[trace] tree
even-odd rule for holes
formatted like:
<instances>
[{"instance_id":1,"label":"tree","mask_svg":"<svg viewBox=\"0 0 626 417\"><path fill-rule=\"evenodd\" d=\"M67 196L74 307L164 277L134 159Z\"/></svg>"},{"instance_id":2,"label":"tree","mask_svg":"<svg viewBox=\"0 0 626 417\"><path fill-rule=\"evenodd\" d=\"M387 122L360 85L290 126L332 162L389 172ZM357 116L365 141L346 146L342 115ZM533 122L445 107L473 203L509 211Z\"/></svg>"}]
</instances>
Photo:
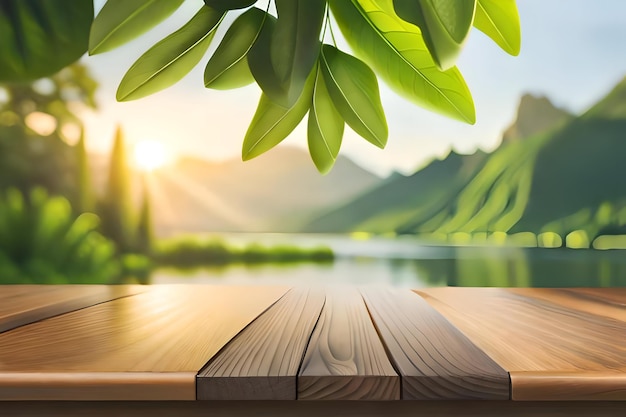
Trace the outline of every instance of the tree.
<instances>
[{"instance_id":1,"label":"tree","mask_svg":"<svg viewBox=\"0 0 626 417\"><path fill-rule=\"evenodd\" d=\"M182 27L146 51L128 70L117 91L118 101L139 99L175 84L201 61L227 14L241 13L231 25L208 61L204 75L205 88L230 89L256 82L262 90L260 102L243 141L242 159L247 160L262 154L284 140L308 113L308 143L313 162L323 174L331 169L338 154L346 124L365 139L382 149L386 144L388 133L386 118L380 101L377 77L384 79L395 90L421 106L470 124L475 123L475 111L472 96L460 72L454 65L472 26L487 34L508 54L518 55L521 41L519 18L515 0L274 0L277 17L269 12L272 1L268 1L266 11L253 6L257 0L204 0L197 13ZM123 0L108 0L91 25L88 49L90 54L107 52L139 36L168 17L182 4L184 0L154 0L148 3ZM41 44L35 34L33 43L21 19L35 19L37 10L28 9L21 0L3 0L4 9L21 9L20 19L0 21L0 33L16 34L11 40L27 39L19 45L36 51L32 56L41 57ZM338 49L333 28L335 23L355 53L356 57ZM0 61L0 67L24 67L22 58L10 50ZM90 11L86 6L78 18L91 20ZM77 30L76 42L85 42L84 31ZM54 22L59 16L53 13L46 17ZM53 37L48 41L56 44L63 38Z\"/></svg>"},{"instance_id":2,"label":"tree","mask_svg":"<svg viewBox=\"0 0 626 417\"><path fill-rule=\"evenodd\" d=\"M85 141L84 128L81 128L80 137L78 142L75 147L77 171L77 197L74 205L76 210L80 213L93 211L93 195L91 179L91 175L89 169L89 164Z\"/></svg>"},{"instance_id":3,"label":"tree","mask_svg":"<svg viewBox=\"0 0 626 417\"><path fill-rule=\"evenodd\" d=\"M142 178L142 185L143 193L136 234L136 239L135 246L138 252L146 255L150 255L152 251L154 234L153 233L152 214L150 196L148 186L144 176Z\"/></svg>"},{"instance_id":4,"label":"tree","mask_svg":"<svg viewBox=\"0 0 626 417\"><path fill-rule=\"evenodd\" d=\"M118 249L122 252L127 252L132 250L134 237L132 215L132 206L130 190L130 172L128 167L125 144L122 129L118 126L115 137L110 159L108 179L105 192L100 204L99 212L102 222L101 226L103 234L111 239L118 245Z\"/></svg>"}]
</instances>

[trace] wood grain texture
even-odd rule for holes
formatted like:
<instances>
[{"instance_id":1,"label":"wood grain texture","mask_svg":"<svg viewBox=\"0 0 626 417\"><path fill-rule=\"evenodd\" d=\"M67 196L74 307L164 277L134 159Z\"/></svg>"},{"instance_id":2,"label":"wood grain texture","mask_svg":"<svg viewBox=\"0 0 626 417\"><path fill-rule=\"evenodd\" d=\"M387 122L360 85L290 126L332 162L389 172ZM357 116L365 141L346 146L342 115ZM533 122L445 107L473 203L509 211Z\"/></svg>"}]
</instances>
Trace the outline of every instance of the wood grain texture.
<instances>
[{"instance_id":1,"label":"wood grain texture","mask_svg":"<svg viewBox=\"0 0 626 417\"><path fill-rule=\"evenodd\" d=\"M142 292L145 287L135 285L115 286L91 285L65 285L61 286L45 285L0 285L0 333L18 327L54 316L87 307L104 302Z\"/></svg>"},{"instance_id":2,"label":"wood grain texture","mask_svg":"<svg viewBox=\"0 0 626 417\"><path fill-rule=\"evenodd\" d=\"M626 292L621 300L614 294L610 294L614 289L604 290L605 297L595 291L591 293L586 290L572 289L523 288L512 288L507 290L514 294L538 299L567 308L573 311L580 311L588 313L611 318L619 321L626 322Z\"/></svg>"},{"instance_id":3,"label":"wood grain texture","mask_svg":"<svg viewBox=\"0 0 626 417\"><path fill-rule=\"evenodd\" d=\"M141 294L108 302L59 316L0 334L0 384L6 386L18 373L22 379L20 398L37 399L49 398L47 392L53 393L65 388L65 398L82 399L109 399L116 380L110 373L119 376L117 388L138 400L155 399L195 399L195 375L210 358L241 330L287 291L286 287L253 287L177 286L153 286ZM93 380L94 389L86 391L73 383L57 385L59 373L66 373L76 380ZM159 388L154 390L145 389L151 377ZM4 390L0 390L0 400L13 398L15 391L7 398ZM127 383L133 379L144 382L140 384ZM94 374L106 374L95 378Z\"/></svg>"},{"instance_id":4,"label":"wood grain texture","mask_svg":"<svg viewBox=\"0 0 626 417\"><path fill-rule=\"evenodd\" d=\"M303 361L298 380L298 399L309 400L396 400L400 398L400 381L386 355L384 348L374 327L362 298L356 288L335 288L326 293L326 301L317 325L313 333Z\"/></svg>"},{"instance_id":5,"label":"wood grain texture","mask_svg":"<svg viewBox=\"0 0 626 417\"><path fill-rule=\"evenodd\" d=\"M570 373L548 372L511 372L512 386L512 399L520 401L547 401L574 400L578 401L589 400L618 401L626 401L626 374L587 372Z\"/></svg>"},{"instance_id":6,"label":"wood grain texture","mask_svg":"<svg viewBox=\"0 0 626 417\"><path fill-rule=\"evenodd\" d=\"M513 376L517 373L536 373L543 378L526 378L524 392L532 392L528 385L534 381L542 386L534 391L543 398L553 397L563 399L594 398L595 393L599 393L598 399L603 399L608 385L620 381L619 376L626 373L626 322L609 316L588 311L588 307L575 308L562 300L553 302L545 297L536 298L529 295L522 295L520 291L492 288L442 288L419 290L428 302L439 311ZM564 391L557 386L545 382L550 375L556 376L569 374L568 384L572 384L576 375L595 374L595 378L580 378L575 382L576 390ZM523 380L512 378L512 397L516 398L516 383ZM551 387L555 390L552 394L546 391Z\"/></svg>"},{"instance_id":7,"label":"wood grain texture","mask_svg":"<svg viewBox=\"0 0 626 417\"><path fill-rule=\"evenodd\" d=\"M402 398L409 400L478 399L494 399L505 400L510 398L508 373L498 365L487 355L475 346L471 341L419 296L408 290L369 289L362 292L367 306L392 360L402 379Z\"/></svg>"},{"instance_id":8,"label":"wood grain texture","mask_svg":"<svg viewBox=\"0 0 626 417\"><path fill-rule=\"evenodd\" d=\"M10 401L0 402L0 416L31 417L45 416L50 417L202 417L212 416L219 417L335 417L409 417L426 416L449 417L594 417L620 417L626 415L626 402L609 401L584 401L568 402L564 401L544 402L510 401L397 401L393 402L365 401L214 401L209 404L202 401L105 401L78 402L62 401Z\"/></svg>"},{"instance_id":9,"label":"wood grain texture","mask_svg":"<svg viewBox=\"0 0 626 417\"><path fill-rule=\"evenodd\" d=\"M224 347L198 375L197 384L198 400L295 400L297 396L296 378L308 342L325 301L323 290L292 289L270 308L248 326L236 337Z\"/></svg>"}]
</instances>

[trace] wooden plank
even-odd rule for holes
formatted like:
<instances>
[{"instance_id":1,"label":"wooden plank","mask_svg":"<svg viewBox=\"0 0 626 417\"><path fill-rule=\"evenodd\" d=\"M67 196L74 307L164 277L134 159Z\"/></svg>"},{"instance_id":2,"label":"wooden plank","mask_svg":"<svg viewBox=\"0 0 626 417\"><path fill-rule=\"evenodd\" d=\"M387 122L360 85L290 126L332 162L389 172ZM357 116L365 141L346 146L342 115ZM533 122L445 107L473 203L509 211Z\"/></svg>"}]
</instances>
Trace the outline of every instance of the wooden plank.
<instances>
[{"instance_id":1,"label":"wooden plank","mask_svg":"<svg viewBox=\"0 0 626 417\"><path fill-rule=\"evenodd\" d=\"M363 294L368 309L394 364L402 379L402 398L407 400L484 399L496 399L505 400L510 398L508 373L498 365L487 355L475 346L471 341L419 296L408 290L368 289Z\"/></svg>"},{"instance_id":2,"label":"wooden plank","mask_svg":"<svg viewBox=\"0 0 626 417\"><path fill-rule=\"evenodd\" d=\"M198 375L197 384L198 400L295 400L297 395L296 378L307 344L325 301L324 291L319 290L293 289L247 327L217 354L209 364Z\"/></svg>"},{"instance_id":3,"label":"wooden plank","mask_svg":"<svg viewBox=\"0 0 626 417\"><path fill-rule=\"evenodd\" d=\"M231 417L327 417L331 416L352 417L407 417L426 416L451 417L613 417L626 415L626 402L610 401L558 401L550 402L488 401L395 401L391 402L369 401L218 401L208 403L201 401L112 401L70 402L34 401L28 402L12 401L0 402L0 416L55 417L172 417L204 417L208 416Z\"/></svg>"},{"instance_id":4,"label":"wooden plank","mask_svg":"<svg viewBox=\"0 0 626 417\"><path fill-rule=\"evenodd\" d=\"M598 390L598 385L605 387L621 380L614 378L626 373L626 322L580 309L576 309L538 298L522 295L512 290L489 288L442 288L418 290L426 300L462 331L479 347L512 375L512 399L533 399L517 393L517 382L524 381L524 392L533 392L528 385L534 382L539 384L534 392L541 393L541 398L567 399L592 398L599 392L598 400L604 398L604 388ZM547 382L551 375L557 379L564 374L568 374L568 384L575 384L578 389L565 392ZM594 374L594 378L576 378L576 375ZM528 373L524 380L519 373ZM615 390L622 390L621 385L616 385ZM531 378L533 372L540 376Z\"/></svg>"},{"instance_id":5,"label":"wooden plank","mask_svg":"<svg viewBox=\"0 0 626 417\"><path fill-rule=\"evenodd\" d=\"M551 401L578 400L626 401L626 374L622 373L606 372L602 373L596 372L553 372L511 372L511 378L513 389L513 399L520 401Z\"/></svg>"},{"instance_id":6,"label":"wooden plank","mask_svg":"<svg viewBox=\"0 0 626 417\"><path fill-rule=\"evenodd\" d=\"M298 379L298 399L311 400L396 400L400 398L400 381L386 355L384 348L372 323L362 298L356 288L336 288L326 294L326 301L319 320L309 343Z\"/></svg>"},{"instance_id":7,"label":"wooden plank","mask_svg":"<svg viewBox=\"0 0 626 417\"><path fill-rule=\"evenodd\" d=\"M83 400L113 399L120 395L125 399L144 400L192 400L196 398L195 376L205 363L244 327L253 320L287 291L285 287L172 286L153 286L142 294L116 300L59 316L0 334L0 386L5 388L20 380L20 389L10 391L0 389L0 399L27 400L46 399ZM80 381L92 381L90 390L82 389ZM67 381L60 379L59 374L70 374Z\"/></svg>"},{"instance_id":8,"label":"wooden plank","mask_svg":"<svg viewBox=\"0 0 626 417\"><path fill-rule=\"evenodd\" d=\"M615 290L608 290L604 289L603 293L608 296L603 298L602 294L598 294L590 293L583 289L558 289L536 288L512 288L507 291L526 297L530 297L552 303L571 310L577 310L596 315L607 317L624 322L626 322L626 292L624 292L623 303L620 303L618 298L613 294L609 295L609 291L613 292Z\"/></svg>"},{"instance_id":9,"label":"wooden plank","mask_svg":"<svg viewBox=\"0 0 626 417\"><path fill-rule=\"evenodd\" d=\"M134 285L115 286L93 285L64 285L60 286L48 285L6 285L0 287L0 333L18 327L54 316L115 299L140 293L145 287Z\"/></svg>"}]
</instances>

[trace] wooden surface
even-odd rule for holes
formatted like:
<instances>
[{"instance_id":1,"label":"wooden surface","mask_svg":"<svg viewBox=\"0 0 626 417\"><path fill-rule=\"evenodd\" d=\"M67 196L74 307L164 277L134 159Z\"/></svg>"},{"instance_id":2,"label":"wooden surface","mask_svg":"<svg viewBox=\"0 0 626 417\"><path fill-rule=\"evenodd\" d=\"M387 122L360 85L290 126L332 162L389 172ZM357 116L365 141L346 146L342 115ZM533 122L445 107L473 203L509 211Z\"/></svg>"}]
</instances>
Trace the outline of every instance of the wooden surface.
<instances>
[{"instance_id":1,"label":"wooden surface","mask_svg":"<svg viewBox=\"0 0 626 417\"><path fill-rule=\"evenodd\" d=\"M624 377L626 370L626 310L621 305L620 291L604 290L612 295L606 297L582 296L583 302L577 304L578 294L591 294L586 291L566 290L560 291L536 289L458 288L438 288L418 291L432 306L438 310L511 375L512 400L560 400L605 399L626 400ZM611 303L607 307L606 299L612 299Z\"/></svg>"},{"instance_id":2,"label":"wooden surface","mask_svg":"<svg viewBox=\"0 0 626 417\"><path fill-rule=\"evenodd\" d=\"M145 287L137 286L124 286L78 285L64 286L42 285L8 285L0 287L0 333L18 327L57 315L87 307L104 302L142 292Z\"/></svg>"},{"instance_id":3,"label":"wooden surface","mask_svg":"<svg viewBox=\"0 0 626 417\"><path fill-rule=\"evenodd\" d=\"M615 409L625 416L626 394L626 289L548 289L436 288L417 291L345 287L312 290L281 287L238 287L183 285L134 287L40 286L0 286L0 387L0 399L16 401L36 413L47 409L33 405L33 400L135 400L298 399L337 404L338 414L323 406L281 406L277 401L251 402L241 408L228 401L197 402L218 415L241 415L244 409L285 415L383 415L394 408L401 416L412 406L347 406L333 400L371 400L430 399L412 402L414 412L435 413L427 404L439 403L438 399L458 399L450 404L473 404L471 409L455 408L462 415L531 415L529 410L542 411L519 404L552 404L547 408L571 415L583 410L569 404L584 401L622 401ZM8 410L7 403L0 400L0 415L20 415ZM194 406L180 406L195 416L203 410ZM512 401L469 402L465 399L508 399ZM147 413L154 401L137 407L136 411ZM58 410L89 409L78 401L68 409ZM492 412L475 404L491 404ZM119 404L121 413L133 409ZM113 405L108 415L118 415Z\"/></svg>"},{"instance_id":4,"label":"wooden surface","mask_svg":"<svg viewBox=\"0 0 626 417\"><path fill-rule=\"evenodd\" d=\"M198 399L205 400L295 400L297 395L296 378L307 344L325 301L323 290L292 289L265 313L246 328L219 353L198 375L197 383Z\"/></svg>"},{"instance_id":5,"label":"wooden surface","mask_svg":"<svg viewBox=\"0 0 626 417\"><path fill-rule=\"evenodd\" d=\"M371 289L363 292L368 309L394 364L402 377L402 398L413 400L475 399L509 399L509 376L505 371L419 296L408 291L384 289Z\"/></svg>"},{"instance_id":6,"label":"wooden surface","mask_svg":"<svg viewBox=\"0 0 626 417\"><path fill-rule=\"evenodd\" d=\"M318 323L313 333L303 361L298 381L298 399L309 400L395 400L400 398L400 380L389 361L360 294L355 288L348 287L326 292L326 301Z\"/></svg>"},{"instance_id":7,"label":"wooden surface","mask_svg":"<svg viewBox=\"0 0 626 417\"><path fill-rule=\"evenodd\" d=\"M196 398L195 377L198 370L234 336L286 292L286 287L260 287L254 288L206 286L155 286L141 294L104 303L25 326L0 334L0 399L111 399L121 395L123 399L181 399L192 400ZM93 380L92 389L85 390L81 381ZM68 374L68 380L58 378L59 374ZM141 384L129 383L129 381L147 381Z\"/></svg>"}]
</instances>

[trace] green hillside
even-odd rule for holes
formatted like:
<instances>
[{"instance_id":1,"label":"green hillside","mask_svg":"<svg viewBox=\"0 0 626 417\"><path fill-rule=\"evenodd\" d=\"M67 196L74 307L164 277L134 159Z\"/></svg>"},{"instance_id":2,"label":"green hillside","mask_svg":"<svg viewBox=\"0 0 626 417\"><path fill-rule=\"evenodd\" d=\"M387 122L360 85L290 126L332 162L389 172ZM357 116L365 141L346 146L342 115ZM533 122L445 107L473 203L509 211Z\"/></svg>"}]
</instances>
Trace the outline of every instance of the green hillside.
<instances>
[{"instance_id":1,"label":"green hillside","mask_svg":"<svg viewBox=\"0 0 626 417\"><path fill-rule=\"evenodd\" d=\"M626 111L626 81L622 81L613 91L581 117L570 119L562 117L542 132L529 137L505 142L491 155L463 156L452 154L443 161L436 161L411 176L392 179L348 204L318 218L307 226L307 230L415 233L433 233L445 235L461 232L473 235L486 235L496 231L509 233L530 232L535 234L550 231L564 237L573 231L582 230L590 240L600 233L626 233ZM518 115L516 122L527 125L532 121Z\"/></svg>"},{"instance_id":2,"label":"green hillside","mask_svg":"<svg viewBox=\"0 0 626 417\"><path fill-rule=\"evenodd\" d=\"M441 210L455 196L482 165L487 156L484 152L478 152L472 155L462 155L452 152L444 159L434 161L418 172L410 176L396 174L378 186L344 205L329 211L310 222L304 227L304 231L317 232L347 232L356 230L382 233L395 230L418 218L429 218Z\"/></svg>"}]
</instances>

